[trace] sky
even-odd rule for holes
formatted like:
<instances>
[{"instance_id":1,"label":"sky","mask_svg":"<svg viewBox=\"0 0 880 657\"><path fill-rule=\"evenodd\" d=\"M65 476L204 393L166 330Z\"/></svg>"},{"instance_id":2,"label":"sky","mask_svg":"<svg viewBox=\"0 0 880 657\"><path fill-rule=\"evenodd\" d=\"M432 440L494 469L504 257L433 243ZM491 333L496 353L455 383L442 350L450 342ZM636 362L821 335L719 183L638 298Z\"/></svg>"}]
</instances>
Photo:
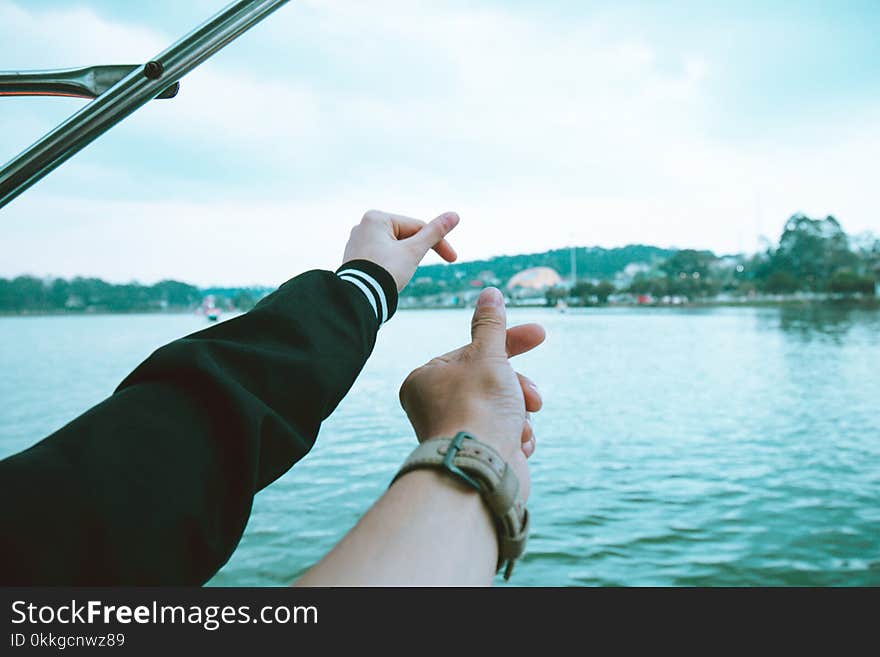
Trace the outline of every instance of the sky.
<instances>
[{"instance_id":1,"label":"sky","mask_svg":"<svg viewBox=\"0 0 880 657\"><path fill-rule=\"evenodd\" d=\"M620 246L631 243L732 252L755 251L765 239L775 241L790 214L835 215L849 233L880 232L878 156L880 143L880 2L626 2L490 0L293 0L181 80L177 99L150 102L0 211L0 276L97 276L116 282L176 279L202 285L275 285L308 268L336 269L351 227L371 207L427 219L450 209L463 218L451 239L462 261L576 245ZM0 70L26 70L147 61L226 4L223 0L124 2L117 0L0 0ZM0 98L0 160L6 161L84 105L86 100L49 98Z\"/></svg>"}]
</instances>

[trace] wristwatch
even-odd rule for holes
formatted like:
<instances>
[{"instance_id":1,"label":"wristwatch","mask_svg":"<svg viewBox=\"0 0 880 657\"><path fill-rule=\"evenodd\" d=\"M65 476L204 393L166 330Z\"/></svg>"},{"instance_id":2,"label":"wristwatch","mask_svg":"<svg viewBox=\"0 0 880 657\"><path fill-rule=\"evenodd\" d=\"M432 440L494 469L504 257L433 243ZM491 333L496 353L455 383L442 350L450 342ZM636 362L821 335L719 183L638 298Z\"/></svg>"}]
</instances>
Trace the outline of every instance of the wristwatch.
<instances>
[{"instance_id":1,"label":"wristwatch","mask_svg":"<svg viewBox=\"0 0 880 657\"><path fill-rule=\"evenodd\" d=\"M491 447L465 432L459 432L453 439L441 438L428 440L422 443L411 453L395 476L392 484L401 476L416 469L435 468L446 472L479 492L495 520L498 539L498 571L506 563L504 579L509 579L515 561L523 554L529 530L529 516L525 504L519 496L519 482L516 475L503 458Z\"/></svg>"}]
</instances>

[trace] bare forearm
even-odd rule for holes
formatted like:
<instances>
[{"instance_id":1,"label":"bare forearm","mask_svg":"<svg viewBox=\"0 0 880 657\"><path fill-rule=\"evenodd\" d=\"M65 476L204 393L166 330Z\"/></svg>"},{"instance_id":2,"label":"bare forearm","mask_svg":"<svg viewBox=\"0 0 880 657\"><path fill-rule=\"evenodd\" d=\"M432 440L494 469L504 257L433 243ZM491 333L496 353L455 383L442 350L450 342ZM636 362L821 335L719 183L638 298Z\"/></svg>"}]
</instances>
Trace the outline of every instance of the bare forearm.
<instances>
[{"instance_id":1,"label":"bare forearm","mask_svg":"<svg viewBox=\"0 0 880 657\"><path fill-rule=\"evenodd\" d=\"M491 583L497 560L497 537L492 519L479 494L439 471L418 470L402 476L374 505L333 550L296 582L296 586L487 585Z\"/></svg>"}]
</instances>

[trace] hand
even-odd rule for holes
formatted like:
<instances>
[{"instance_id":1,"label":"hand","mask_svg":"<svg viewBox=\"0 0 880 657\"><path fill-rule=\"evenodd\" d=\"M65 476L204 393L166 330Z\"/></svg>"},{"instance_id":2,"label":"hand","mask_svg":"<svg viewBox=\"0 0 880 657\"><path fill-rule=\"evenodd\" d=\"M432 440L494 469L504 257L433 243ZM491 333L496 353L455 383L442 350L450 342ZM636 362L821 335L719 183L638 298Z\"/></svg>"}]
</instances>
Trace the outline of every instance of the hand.
<instances>
[{"instance_id":1,"label":"hand","mask_svg":"<svg viewBox=\"0 0 880 657\"><path fill-rule=\"evenodd\" d=\"M530 487L526 458L534 452L535 444L529 413L539 411L543 403L537 389L529 379L515 372L508 358L529 351L544 341L545 331L539 324L527 324L506 329L506 317L503 297L498 289L488 288L481 292L472 320L472 340L470 344L436 358L411 373L400 388L400 399L420 442L433 438L452 437L459 431L466 431L496 449L519 477L521 498L527 499Z\"/></svg>"},{"instance_id":2,"label":"hand","mask_svg":"<svg viewBox=\"0 0 880 657\"><path fill-rule=\"evenodd\" d=\"M343 263L351 260L362 259L376 263L386 269L393 276L399 292L404 288L429 249L434 249L446 262L454 262L457 257L455 250L444 238L459 222L459 216L453 212L443 213L427 224L420 220L370 209L363 217L360 223L353 228L344 252Z\"/></svg>"}]
</instances>

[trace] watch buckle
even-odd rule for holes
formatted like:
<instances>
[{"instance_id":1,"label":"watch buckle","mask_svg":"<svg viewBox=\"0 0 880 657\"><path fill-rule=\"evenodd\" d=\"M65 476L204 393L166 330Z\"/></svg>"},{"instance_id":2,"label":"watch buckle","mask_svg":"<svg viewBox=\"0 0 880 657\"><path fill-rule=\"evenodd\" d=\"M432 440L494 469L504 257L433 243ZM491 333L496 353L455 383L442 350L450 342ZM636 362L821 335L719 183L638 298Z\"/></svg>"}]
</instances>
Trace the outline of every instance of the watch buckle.
<instances>
[{"instance_id":1,"label":"watch buckle","mask_svg":"<svg viewBox=\"0 0 880 657\"><path fill-rule=\"evenodd\" d=\"M480 484L457 466L453 463L455 458L462 448L463 439L471 437L467 432L458 432L449 445L442 461L442 466L462 481L478 491L482 490Z\"/></svg>"}]
</instances>

